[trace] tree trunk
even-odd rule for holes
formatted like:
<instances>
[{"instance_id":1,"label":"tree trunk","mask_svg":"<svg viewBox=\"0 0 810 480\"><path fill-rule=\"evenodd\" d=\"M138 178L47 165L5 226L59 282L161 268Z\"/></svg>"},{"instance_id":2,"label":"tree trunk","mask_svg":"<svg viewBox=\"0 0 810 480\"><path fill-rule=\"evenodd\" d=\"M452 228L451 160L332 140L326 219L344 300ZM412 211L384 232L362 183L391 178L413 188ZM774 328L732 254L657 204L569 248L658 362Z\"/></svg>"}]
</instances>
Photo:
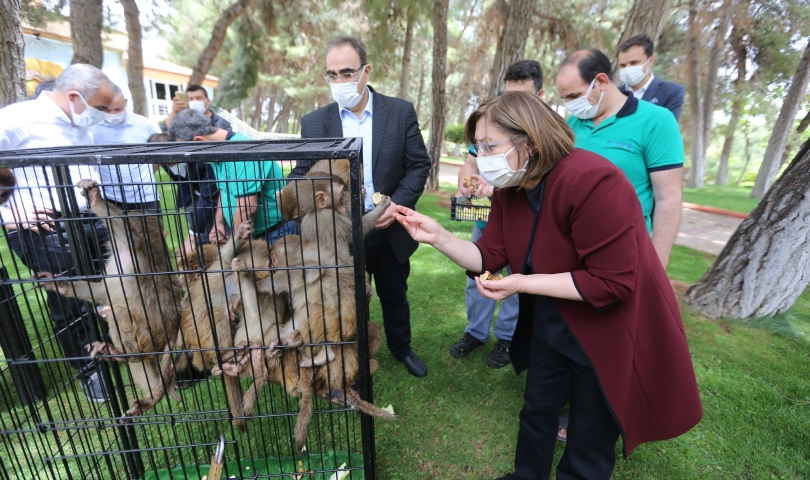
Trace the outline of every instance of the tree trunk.
<instances>
[{"instance_id":1,"label":"tree trunk","mask_svg":"<svg viewBox=\"0 0 810 480\"><path fill-rule=\"evenodd\" d=\"M292 105L292 98L287 97L284 102L281 109L275 119L273 123L275 127L274 133L287 133L288 131L289 116Z\"/></svg>"},{"instance_id":2,"label":"tree trunk","mask_svg":"<svg viewBox=\"0 0 810 480\"><path fill-rule=\"evenodd\" d=\"M421 107L423 93L425 81L425 65L424 61L421 65L420 81L417 101L416 108L416 112L417 118L419 118Z\"/></svg>"},{"instance_id":3,"label":"tree trunk","mask_svg":"<svg viewBox=\"0 0 810 480\"><path fill-rule=\"evenodd\" d=\"M0 64L0 78L4 79L0 83L0 108L26 99L24 48L24 43L21 20L21 0L1 0L3 13L0 17Z\"/></svg>"},{"instance_id":4,"label":"tree trunk","mask_svg":"<svg viewBox=\"0 0 810 480\"><path fill-rule=\"evenodd\" d=\"M728 165L733 143L735 133L739 120L742 109L746 74L747 49L741 40L736 28L732 32L732 43L737 62L737 76L734 83L735 89L735 96L732 105L729 123L726 130L726 136L720 160L716 181L716 185L726 185L728 172Z\"/></svg>"},{"instance_id":5,"label":"tree trunk","mask_svg":"<svg viewBox=\"0 0 810 480\"><path fill-rule=\"evenodd\" d=\"M690 0L689 7L688 32L688 59L689 83L688 87L691 118L691 147L692 161L687 186L694 188L703 188L706 167L704 142L703 113L700 91L700 36L701 31L699 19L699 0Z\"/></svg>"},{"instance_id":6,"label":"tree trunk","mask_svg":"<svg viewBox=\"0 0 810 480\"><path fill-rule=\"evenodd\" d=\"M255 87L254 106L254 110L251 125L255 130L259 130L260 125L262 116L262 107L264 99L263 96L263 91L264 89L260 87Z\"/></svg>"},{"instance_id":7,"label":"tree trunk","mask_svg":"<svg viewBox=\"0 0 810 480\"><path fill-rule=\"evenodd\" d=\"M751 161L751 144L749 132L749 128L746 127L744 136L745 140L745 161L742 170L738 179L735 185L739 188L743 181L748 167Z\"/></svg>"},{"instance_id":8,"label":"tree trunk","mask_svg":"<svg viewBox=\"0 0 810 480\"><path fill-rule=\"evenodd\" d=\"M671 0L635 0L628 15L628 19L618 43L620 43L635 35L644 34L648 35L654 43L658 43L658 39L669 14L671 5Z\"/></svg>"},{"instance_id":9,"label":"tree trunk","mask_svg":"<svg viewBox=\"0 0 810 480\"><path fill-rule=\"evenodd\" d=\"M413 7L409 7L408 10L407 23L402 62L402 67L398 97L407 100L408 98L408 91L410 72L413 38L413 33L416 15Z\"/></svg>"},{"instance_id":10,"label":"tree trunk","mask_svg":"<svg viewBox=\"0 0 810 480\"><path fill-rule=\"evenodd\" d=\"M510 0L508 10L507 20L498 45L490 75L490 88L489 95L493 97L498 95L504 88L504 82L503 77L507 68L513 63L523 59L527 36L537 1L533 0Z\"/></svg>"},{"instance_id":11,"label":"tree trunk","mask_svg":"<svg viewBox=\"0 0 810 480\"><path fill-rule=\"evenodd\" d=\"M98 68L102 68L103 58L103 50L101 37L103 16L102 0L71 0L70 5L70 27L74 53L70 64L84 63L92 65Z\"/></svg>"},{"instance_id":12,"label":"tree trunk","mask_svg":"<svg viewBox=\"0 0 810 480\"><path fill-rule=\"evenodd\" d=\"M810 124L810 110L806 115L800 123L796 130L797 133L800 134L804 133Z\"/></svg>"},{"instance_id":13,"label":"tree trunk","mask_svg":"<svg viewBox=\"0 0 810 480\"><path fill-rule=\"evenodd\" d=\"M202 84L205 77L223 44L227 30L231 23L251 4L252 0L237 0L235 3L222 12L213 29L211 37L207 45L200 55L189 79L189 84Z\"/></svg>"},{"instance_id":14,"label":"tree trunk","mask_svg":"<svg viewBox=\"0 0 810 480\"><path fill-rule=\"evenodd\" d=\"M728 317L735 318L758 318L786 312L804 291L810 279L810 196L806 195L810 187L810 139L801 148L789 167L768 192L752 213L745 219L731 238L712 267L685 294L685 301L701 314L710 318Z\"/></svg>"},{"instance_id":15,"label":"tree trunk","mask_svg":"<svg viewBox=\"0 0 810 480\"><path fill-rule=\"evenodd\" d=\"M143 77L142 31L139 16L139 10L135 0L120 0L124 12L128 37L128 49L127 72L129 89L132 96L133 111L137 114L147 116L147 101Z\"/></svg>"},{"instance_id":16,"label":"tree trunk","mask_svg":"<svg viewBox=\"0 0 810 480\"><path fill-rule=\"evenodd\" d=\"M794 120L810 83L810 40L807 45L782 106L764 155L763 161L757 176L751 196L753 198L761 198L770 188L781 165L781 160L787 144Z\"/></svg>"},{"instance_id":17,"label":"tree trunk","mask_svg":"<svg viewBox=\"0 0 810 480\"><path fill-rule=\"evenodd\" d=\"M718 72L721 64L723 53L725 49L725 39L728 32L732 9L731 0L724 0L723 4L720 8L720 17L716 28L714 42L710 52L709 61L707 69L704 89L703 112L703 157L705 158L710 142L715 100L715 95Z\"/></svg>"},{"instance_id":18,"label":"tree trunk","mask_svg":"<svg viewBox=\"0 0 810 480\"><path fill-rule=\"evenodd\" d=\"M444 145L444 132L446 111L445 98L446 94L447 60L447 31L449 0L436 0L434 4L433 26L434 30L433 47L432 92L432 111L430 128L429 153L431 160L431 165L427 188L432 191L438 190L439 184L438 172L441 155Z\"/></svg>"}]
</instances>

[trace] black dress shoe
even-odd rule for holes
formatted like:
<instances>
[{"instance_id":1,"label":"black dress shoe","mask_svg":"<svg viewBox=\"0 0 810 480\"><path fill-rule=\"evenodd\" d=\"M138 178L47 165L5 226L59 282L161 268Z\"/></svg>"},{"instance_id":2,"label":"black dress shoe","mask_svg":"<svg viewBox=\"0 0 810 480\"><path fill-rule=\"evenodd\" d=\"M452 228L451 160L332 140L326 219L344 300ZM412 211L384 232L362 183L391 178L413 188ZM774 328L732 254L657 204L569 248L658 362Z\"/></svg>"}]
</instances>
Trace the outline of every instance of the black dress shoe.
<instances>
[{"instance_id":1,"label":"black dress shoe","mask_svg":"<svg viewBox=\"0 0 810 480\"><path fill-rule=\"evenodd\" d=\"M426 366L422 360L412 351L410 351L405 358L400 361L404 364L411 375L421 378L427 376L427 370Z\"/></svg>"}]
</instances>

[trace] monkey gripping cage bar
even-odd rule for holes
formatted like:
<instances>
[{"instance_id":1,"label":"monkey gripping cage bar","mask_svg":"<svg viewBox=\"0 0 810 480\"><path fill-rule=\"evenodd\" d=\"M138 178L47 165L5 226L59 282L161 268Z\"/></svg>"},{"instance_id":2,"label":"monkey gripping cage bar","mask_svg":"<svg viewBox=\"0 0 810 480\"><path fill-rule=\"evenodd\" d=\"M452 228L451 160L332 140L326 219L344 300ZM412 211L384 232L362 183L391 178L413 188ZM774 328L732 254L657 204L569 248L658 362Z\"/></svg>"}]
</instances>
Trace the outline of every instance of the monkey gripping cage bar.
<instances>
[{"instance_id":1,"label":"monkey gripping cage bar","mask_svg":"<svg viewBox=\"0 0 810 480\"><path fill-rule=\"evenodd\" d=\"M174 200L186 181L168 178L169 166L224 162L242 163L276 161L287 174L297 160L349 160L353 262L327 266L353 271L357 337L333 347L355 344L359 366L354 385L362 400L372 400L366 281L364 270L362 221L362 142L361 138L220 142L156 143L121 145L97 145L0 151L0 167L14 168L19 189L5 207L16 210L14 226L4 216L0 248L0 479L22 478L35 479L202 478L214 472L207 469L212 456L223 459L223 478L329 479L334 478L376 478L373 420L345 403L316 399L304 451L298 450L294 436L299 403L276 384L258 393L258 406L244 432L236 429L223 375L217 376L188 367L184 381L177 371L180 403L167 396L151 410L122 420L133 399L145 397L134 381L133 369L148 357L168 358L174 367L181 356L205 353L206 348L177 346L170 354L129 353L117 356L102 350L95 360L70 344L109 340L110 329L134 321L119 313L133 310L146 297L124 291L125 302L105 312L102 304L67 298L43 287L47 281L36 277L40 270L49 269L54 277L69 277L71 284L103 282L108 290L123 289L125 275L103 268L104 261L124 262L134 247L135 223L125 223L127 239L109 239L112 222L157 218L163 231L146 239L151 258L169 257L168 270L130 274L155 279L165 275L182 282L188 298L188 277L229 276L228 265L202 267L183 267L174 255L187 229L187 213ZM99 188L154 188L160 197L159 209L134 212L123 206L122 214L94 215L87 211L88 200L78 195L76 166L93 172L103 167L118 174L116 182L99 183ZM121 171L155 164L155 181L132 185L121 180ZM36 212L17 203L19 192L46 198L52 210ZM213 318L215 292L202 288L209 318ZM310 179L254 178L256 182L296 183ZM143 311L161 313L169 305L140 305ZM107 400L99 402L89 391L100 384ZM210 333L217 359L228 353ZM243 393L253 380L248 374L239 384ZM225 436L224 451L218 450L220 435ZM220 184L234 180L217 178Z\"/></svg>"}]
</instances>

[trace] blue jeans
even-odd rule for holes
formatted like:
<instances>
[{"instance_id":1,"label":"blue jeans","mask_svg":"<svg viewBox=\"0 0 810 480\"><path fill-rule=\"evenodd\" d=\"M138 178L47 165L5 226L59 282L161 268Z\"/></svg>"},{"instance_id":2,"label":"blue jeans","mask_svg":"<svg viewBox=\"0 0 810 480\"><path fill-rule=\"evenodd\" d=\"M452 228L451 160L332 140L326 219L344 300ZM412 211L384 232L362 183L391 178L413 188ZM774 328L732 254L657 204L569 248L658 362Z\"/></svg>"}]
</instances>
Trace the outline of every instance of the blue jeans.
<instances>
[{"instance_id":1,"label":"blue jeans","mask_svg":"<svg viewBox=\"0 0 810 480\"><path fill-rule=\"evenodd\" d=\"M261 234L260 237L272 246L277 240L284 236L288 235L299 234L298 224L294 220L284 221L283 220L278 224Z\"/></svg>"},{"instance_id":2,"label":"blue jeans","mask_svg":"<svg viewBox=\"0 0 810 480\"><path fill-rule=\"evenodd\" d=\"M465 289L468 324L465 331L483 343L488 339L490 332L490 326L496 305L496 301L482 296L478 291L474 280L468 278ZM516 326L519 308L517 294L503 300L495 323L494 332L495 337L499 340L511 341ZM474 226L471 241L476 241L482 236L484 229ZM506 270L507 274L512 274L511 270L508 266Z\"/></svg>"}]
</instances>

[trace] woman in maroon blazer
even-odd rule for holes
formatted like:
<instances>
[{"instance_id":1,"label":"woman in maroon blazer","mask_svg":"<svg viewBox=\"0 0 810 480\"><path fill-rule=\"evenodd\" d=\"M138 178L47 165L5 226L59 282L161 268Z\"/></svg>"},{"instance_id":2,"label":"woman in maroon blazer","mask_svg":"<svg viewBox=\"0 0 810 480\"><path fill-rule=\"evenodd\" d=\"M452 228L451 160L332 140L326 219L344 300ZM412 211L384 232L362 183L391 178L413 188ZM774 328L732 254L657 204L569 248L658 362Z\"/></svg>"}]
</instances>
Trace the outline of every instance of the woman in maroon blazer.
<instances>
[{"instance_id":1,"label":"woman in maroon blazer","mask_svg":"<svg viewBox=\"0 0 810 480\"><path fill-rule=\"evenodd\" d=\"M549 479L556 440L558 413L570 396L570 421L565 452L557 467L557 478L609 479L615 464L615 443L621 434L625 456L641 443L677 437L698 424L703 413L679 308L669 282L648 235L642 212L632 186L618 168L597 154L574 148L574 135L564 120L536 97L516 92L485 101L469 118L465 132L468 142L477 144L480 175L496 187L486 232L476 244L456 238L430 218L400 206L397 219L415 240L432 245L474 276L482 295L499 300L518 293L521 311L510 354L516 372L528 371L516 451L515 472L503 479ZM499 271L508 264L515 273L501 280L482 281L477 275L485 271Z\"/></svg>"}]
</instances>

